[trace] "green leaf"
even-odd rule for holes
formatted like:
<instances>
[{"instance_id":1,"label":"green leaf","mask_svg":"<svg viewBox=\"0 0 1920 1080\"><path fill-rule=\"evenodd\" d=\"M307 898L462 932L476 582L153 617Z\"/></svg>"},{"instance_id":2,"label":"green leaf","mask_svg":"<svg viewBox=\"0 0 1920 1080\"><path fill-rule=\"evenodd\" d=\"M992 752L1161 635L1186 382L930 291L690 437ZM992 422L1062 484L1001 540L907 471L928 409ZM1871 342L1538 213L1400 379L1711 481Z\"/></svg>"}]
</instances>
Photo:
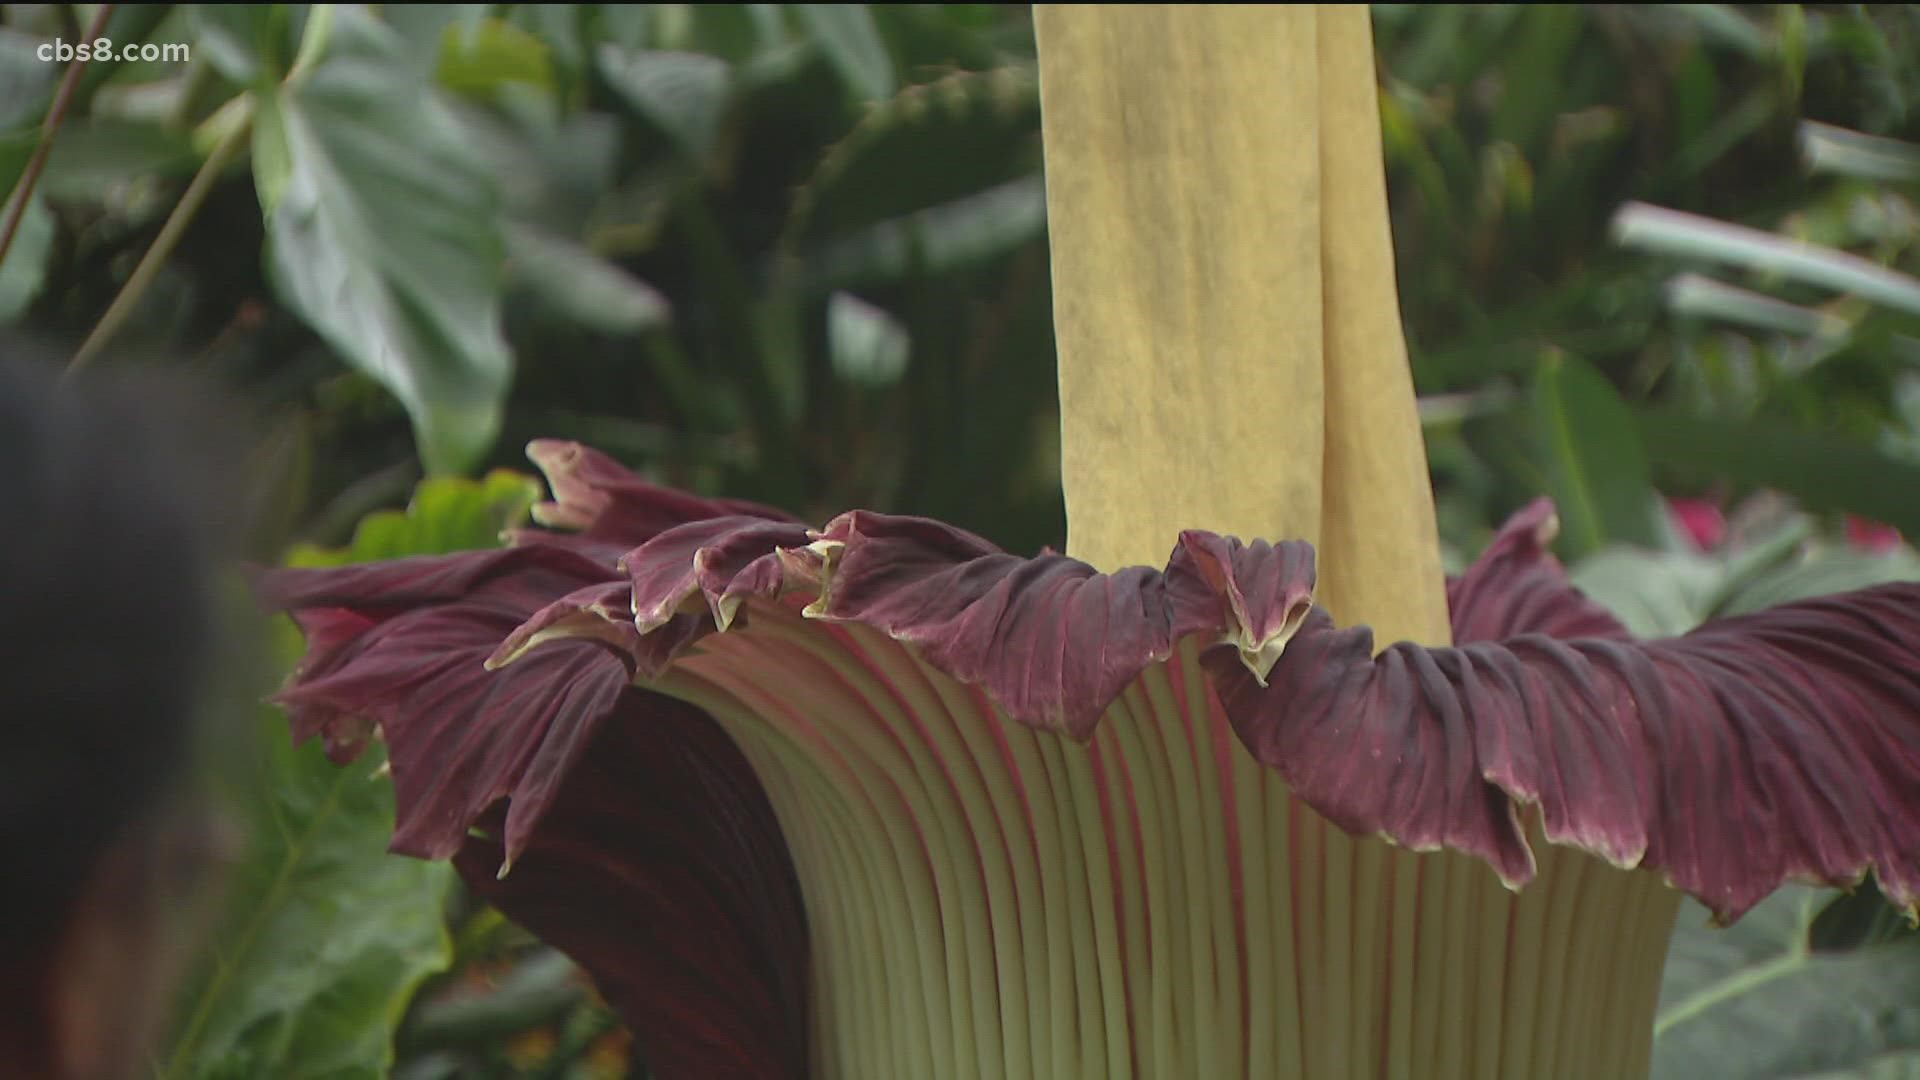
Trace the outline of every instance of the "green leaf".
<instances>
[{"instance_id":1,"label":"green leaf","mask_svg":"<svg viewBox=\"0 0 1920 1080\"><path fill-rule=\"evenodd\" d=\"M24 128L30 125L37 127L42 120L49 97L62 72L62 65L38 59L38 50L44 39L0 26L0 129Z\"/></svg>"},{"instance_id":2,"label":"green leaf","mask_svg":"<svg viewBox=\"0 0 1920 1080\"><path fill-rule=\"evenodd\" d=\"M1828 549L1814 553L1738 584L1717 606L1717 614L1731 616L1762 610L1768 607L1814 597L1862 589L1891 582L1920 581L1920 558L1910 549L1904 548L1878 554L1840 549Z\"/></svg>"},{"instance_id":3,"label":"green leaf","mask_svg":"<svg viewBox=\"0 0 1920 1080\"><path fill-rule=\"evenodd\" d=\"M833 368L837 375L849 382L867 387L883 387L896 383L906 371L911 351L909 332L900 322L883 310L850 294L842 292L833 294L828 303L828 332Z\"/></svg>"},{"instance_id":4,"label":"green leaf","mask_svg":"<svg viewBox=\"0 0 1920 1080\"><path fill-rule=\"evenodd\" d=\"M1731 49L1749 58L1759 59L1772 50L1773 44L1766 32L1732 6L1723 4L1675 4L1665 6L1666 12L1683 17L1711 43L1717 46Z\"/></svg>"},{"instance_id":5,"label":"green leaf","mask_svg":"<svg viewBox=\"0 0 1920 1080\"><path fill-rule=\"evenodd\" d=\"M1809 928L1832 893L1789 884L1725 930L1709 929L1705 908L1686 900L1671 948L1656 1021L1653 1075L1657 1080L1691 1080L1698 1077L1867 1077L1891 1075L1878 1070L1890 1059L1920 1054L1920 945L1902 940L1842 953L1819 953L1809 947Z\"/></svg>"},{"instance_id":6,"label":"green leaf","mask_svg":"<svg viewBox=\"0 0 1920 1080\"><path fill-rule=\"evenodd\" d=\"M1612 547L1594 553L1569 569L1571 583L1614 615L1638 639L1684 635L1709 617L1724 585L1726 570L1721 562L1704 556L1678 552L1652 552L1636 549Z\"/></svg>"},{"instance_id":7,"label":"green leaf","mask_svg":"<svg viewBox=\"0 0 1920 1080\"><path fill-rule=\"evenodd\" d=\"M1039 102L1037 82L1030 70L1008 67L986 72L957 74L906 89L868 111L848 136L827 153L800 191L783 238L784 248L795 251L801 244L945 205L1035 175L1039 170Z\"/></svg>"},{"instance_id":8,"label":"green leaf","mask_svg":"<svg viewBox=\"0 0 1920 1080\"><path fill-rule=\"evenodd\" d=\"M688 160L702 163L713 147L732 94L732 73L727 63L715 57L689 53L624 50L611 44L602 46L597 54L601 71L610 86L651 125L667 136Z\"/></svg>"},{"instance_id":9,"label":"green leaf","mask_svg":"<svg viewBox=\"0 0 1920 1080\"><path fill-rule=\"evenodd\" d=\"M1558 95L1538 92L1566 70L1580 45L1581 31L1591 23L1578 8L1555 5L1533 5L1520 9L1515 42L1496 63L1507 89L1499 97L1494 110L1493 130L1499 140L1527 150L1536 147L1565 100Z\"/></svg>"},{"instance_id":10,"label":"green leaf","mask_svg":"<svg viewBox=\"0 0 1920 1080\"><path fill-rule=\"evenodd\" d=\"M235 84L244 87L277 80L292 62L291 16L285 5L200 4L188 6L195 52Z\"/></svg>"},{"instance_id":11,"label":"green leaf","mask_svg":"<svg viewBox=\"0 0 1920 1080\"><path fill-rule=\"evenodd\" d=\"M488 18L489 4L386 4L381 7L381 19L407 42L410 61L430 71L445 60L445 53L454 35L470 33Z\"/></svg>"},{"instance_id":12,"label":"green leaf","mask_svg":"<svg viewBox=\"0 0 1920 1080\"><path fill-rule=\"evenodd\" d=\"M33 153L40 137L37 128L19 131L0 133L0 191L6 192L7 196L0 196L0 207L4 207L6 199L12 192Z\"/></svg>"},{"instance_id":13,"label":"green leaf","mask_svg":"<svg viewBox=\"0 0 1920 1080\"><path fill-rule=\"evenodd\" d=\"M1850 329L1847 321L1839 316L1783 301L1746 289L1726 284L1699 274L1687 273L1670 280L1663 291L1670 308L1681 315L1707 319L1718 319L1764 331L1827 340L1843 339Z\"/></svg>"},{"instance_id":14,"label":"green leaf","mask_svg":"<svg viewBox=\"0 0 1920 1080\"><path fill-rule=\"evenodd\" d=\"M502 532L521 523L543 490L534 478L507 470L494 470L478 481L457 477L429 477L417 486L410 505L403 511L380 511L361 519L348 546L327 550L309 545L298 546L287 555L287 564L302 567L327 567L425 554L440 554L498 546Z\"/></svg>"},{"instance_id":15,"label":"green leaf","mask_svg":"<svg viewBox=\"0 0 1920 1080\"><path fill-rule=\"evenodd\" d=\"M435 472L466 469L492 447L513 362L499 323L505 259L495 184L482 158L433 89L403 62L401 41L390 29L353 8L339 8L319 62L260 101L256 160L285 162L284 188L276 193L261 185L268 212L268 264L277 294L343 357L394 393L411 415L422 458Z\"/></svg>"},{"instance_id":16,"label":"green leaf","mask_svg":"<svg viewBox=\"0 0 1920 1080\"><path fill-rule=\"evenodd\" d=\"M1555 352L1543 358L1533 389L1534 448L1543 469L1549 495L1555 499L1562 526L1561 548L1572 559L1595 551L1613 542L1653 547L1657 542L1654 518L1656 499L1645 454L1637 438L1629 414L1614 388L1588 364Z\"/></svg>"},{"instance_id":17,"label":"green leaf","mask_svg":"<svg viewBox=\"0 0 1920 1080\"><path fill-rule=\"evenodd\" d=\"M168 1078L383 1077L392 1065L391 1034L419 982L446 967L451 950L443 922L443 906L454 877L445 864L402 859L385 852L393 817L391 786L371 778L381 756L375 752L343 769L328 761L318 740L293 748L283 715L267 711L258 738L258 790L240 815L252 841L229 887L227 916L207 967L185 996L184 1021L158 1075ZM280 654L289 662L298 654L298 636L288 626Z\"/></svg>"},{"instance_id":18,"label":"green leaf","mask_svg":"<svg viewBox=\"0 0 1920 1080\"><path fill-rule=\"evenodd\" d=\"M582 246L532 227L509 224L506 231L513 281L534 293L544 302L584 327L608 333L630 334L664 324L671 314L666 300L650 286Z\"/></svg>"},{"instance_id":19,"label":"green leaf","mask_svg":"<svg viewBox=\"0 0 1920 1080\"><path fill-rule=\"evenodd\" d=\"M895 73L892 59L874 21L868 4L799 4L792 7L834 66L843 81L862 101L876 101L890 96L895 90Z\"/></svg>"},{"instance_id":20,"label":"green leaf","mask_svg":"<svg viewBox=\"0 0 1920 1080\"><path fill-rule=\"evenodd\" d=\"M103 200L116 190L139 179L189 176L201 162L189 135L155 124L107 118L68 119L50 150L41 182L43 190L56 198L93 201Z\"/></svg>"},{"instance_id":21,"label":"green leaf","mask_svg":"<svg viewBox=\"0 0 1920 1080\"><path fill-rule=\"evenodd\" d=\"M808 289L823 291L902 279L917 274L930 276L954 273L1007 253L1045 235L1046 213L1043 179L1037 173L956 201L846 233L802 254L795 278Z\"/></svg>"},{"instance_id":22,"label":"green leaf","mask_svg":"<svg viewBox=\"0 0 1920 1080\"><path fill-rule=\"evenodd\" d=\"M1853 892L1840 895L1822 909L1809 930L1809 939L1814 949L1822 951L1842 951L1909 940L1920 941L1920 929L1911 925L1902 913L1888 901L1870 878Z\"/></svg>"},{"instance_id":23,"label":"green leaf","mask_svg":"<svg viewBox=\"0 0 1920 1080\"><path fill-rule=\"evenodd\" d=\"M569 78L577 75L587 60L586 44L583 39L582 6L569 4L516 4L506 13L506 18L516 26L532 34L543 44L556 67Z\"/></svg>"},{"instance_id":24,"label":"green leaf","mask_svg":"<svg viewBox=\"0 0 1920 1080\"><path fill-rule=\"evenodd\" d=\"M250 844L231 886L225 930L181 1000L175 1037L158 1075L167 1078L380 1078L392 1073L394 1034L421 980L448 967L453 954L443 915L455 877L448 864L392 856L385 850L393 825L392 785L373 777L382 759L377 747L346 768L328 762L319 741L292 747L282 713L263 709L257 761L239 795ZM286 561L293 566L326 566L494 547L502 530L522 522L541 489L531 477L498 470L478 482L450 476L422 481L406 511L381 511L362 520L350 545L341 549L295 548ZM301 653L301 638L288 619L270 623L279 666L289 670Z\"/></svg>"},{"instance_id":25,"label":"green leaf","mask_svg":"<svg viewBox=\"0 0 1920 1080\"><path fill-rule=\"evenodd\" d=\"M411 1055L427 1050L492 1044L510 1036L558 1022L586 998L585 980L576 965L563 954L550 951L538 953L515 966L490 992L423 1004L410 1018L398 1039Z\"/></svg>"},{"instance_id":26,"label":"green leaf","mask_svg":"<svg viewBox=\"0 0 1920 1080\"><path fill-rule=\"evenodd\" d=\"M1911 314L1920 314L1920 279L1851 254L1696 215L1635 203L1621 210L1612 222L1617 242L1628 248L1681 257L1721 262L1852 295Z\"/></svg>"},{"instance_id":27,"label":"green leaf","mask_svg":"<svg viewBox=\"0 0 1920 1080\"><path fill-rule=\"evenodd\" d=\"M28 203L10 247L0 265L0 325L10 324L27 309L44 285L47 263L52 251L55 229L54 215L37 192Z\"/></svg>"},{"instance_id":28,"label":"green leaf","mask_svg":"<svg viewBox=\"0 0 1920 1080\"><path fill-rule=\"evenodd\" d=\"M1920 466L1882 453L1871 446L1839 436L1793 430L1776 421L1757 423L1698 417L1671 407L1633 409L1633 421L1647 450L1657 460L1684 463L1686 468L1759 488L1769 488L1789 494L1812 512L1851 512L1892 526L1909 536L1920 536L1920 504L1909 493L1920 490Z\"/></svg>"},{"instance_id":29,"label":"green leaf","mask_svg":"<svg viewBox=\"0 0 1920 1080\"><path fill-rule=\"evenodd\" d=\"M1901 183L1920 181L1920 146L1899 140L1870 135L1814 121L1803 121L1798 128L1802 158L1812 170L1868 180Z\"/></svg>"},{"instance_id":30,"label":"green leaf","mask_svg":"<svg viewBox=\"0 0 1920 1080\"><path fill-rule=\"evenodd\" d=\"M473 24L449 23L442 32L435 75L440 84L456 92L484 98L509 85L518 84L549 92L555 89L554 71L546 44L532 34L501 19L485 18Z\"/></svg>"}]
</instances>

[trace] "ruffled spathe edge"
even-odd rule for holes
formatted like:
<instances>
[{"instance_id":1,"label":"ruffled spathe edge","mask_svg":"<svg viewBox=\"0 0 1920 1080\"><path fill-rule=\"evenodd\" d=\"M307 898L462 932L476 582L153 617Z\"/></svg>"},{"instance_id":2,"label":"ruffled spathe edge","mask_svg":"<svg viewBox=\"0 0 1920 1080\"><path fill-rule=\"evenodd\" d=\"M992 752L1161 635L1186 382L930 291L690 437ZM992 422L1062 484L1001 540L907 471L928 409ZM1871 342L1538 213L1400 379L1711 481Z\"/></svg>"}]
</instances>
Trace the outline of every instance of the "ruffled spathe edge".
<instances>
[{"instance_id":1,"label":"ruffled spathe edge","mask_svg":"<svg viewBox=\"0 0 1920 1080\"><path fill-rule=\"evenodd\" d=\"M1550 552L1552 505L1540 500L1513 517L1469 571L1448 585L1456 647L1393 644L1377 655L1366 628L1339 629L1312 601L1315 555L1305 542L1248 543L1198 530L1181 533L1164 570L1133 567L1106 574L1065 556L1016 557L965 531L924 519L854 510L813 531L782 518L673 493L670 507L651 505L658 493L592 451L545 446L539 456L571 469L555 493L592 514L545 516L584 525L581 535L537 533L537 543L601 556L604 575L547 593L546 603L496 640L486 667L507 676L561 641L612 651L643 686L712 632L750 632L756 604L792 604L812 618L864 625L914 647L925 662L981 690L1012 719L1086 741L1109 705L1144 671L1195 638L1226 718L1252 756L1280 773L1300 799L1353 834L1376 834L1419 851L1447 847L1485 859L1512 888L1535 873L1521 811L1536 806L1546 839L1661 874L1730 921L1786 879L1848 886L1873 871L1890 900L1912 911L1920 889L1920 663L1920 585L1895 585L1779 607L1666 640L1634 643L1611 616L1573 589ZM632 542L609 569L610 520L666 526Z\"/></svg>"}]
</instances>

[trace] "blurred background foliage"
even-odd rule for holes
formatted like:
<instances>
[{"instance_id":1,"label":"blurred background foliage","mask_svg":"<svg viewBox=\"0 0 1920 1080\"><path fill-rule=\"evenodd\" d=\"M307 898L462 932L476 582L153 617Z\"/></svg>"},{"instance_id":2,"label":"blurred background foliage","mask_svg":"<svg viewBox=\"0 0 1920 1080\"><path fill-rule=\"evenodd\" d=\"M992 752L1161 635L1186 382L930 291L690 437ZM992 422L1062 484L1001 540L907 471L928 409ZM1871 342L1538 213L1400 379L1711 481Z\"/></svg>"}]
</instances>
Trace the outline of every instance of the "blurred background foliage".
<instances>
[{"instance_id":1,"label":"blurred background foliage","mask_svg":"<svg viewBox=\"0 0 1920 1080\"><path fill-rule=\"evenodd\" d=\"M251 546L260 557L340 560L487 545L530 499L520 450L531 437L579 438L672 485L769 501L816 521L853 506L942 517L1025 553L1063 542L1038 97L1031 23L1023 5L763 5L0 5L0 324L91 364L144 359L188 367L236 390L269 421L254 453L267 513ZM1449 559L1458 566L1508 511L1545 492L1562 508L1561 550L1586 586L1645 633L1677 632L1710 615L1920 571L1901 539L1920 524L1920 10L1910 6L1375 6L1383 121L1404 314ZM424 867L409 889L375 850L388 813L311 753L262 750L273 827L249 858L251 933L229 940L182 1008L182 1033L156 1075L620 1076L640 1069L632 1049L570 968ZM1920 990L1888 975L1920 954L1869 888L1848 898L1790 891L1739 937L1680 936L1662 1030L1661 1073L1693 1076L1737 1043L1745 1075L1852 1075L1920 1065ZM39 45L95 40L191 46L190 59L41 61ZM1850 1025L1765 1023L1766 1011L1823 995L1850 1003ZM390 932L399 951L382 959L363 946Z\"/></svg>"}]
</instances>

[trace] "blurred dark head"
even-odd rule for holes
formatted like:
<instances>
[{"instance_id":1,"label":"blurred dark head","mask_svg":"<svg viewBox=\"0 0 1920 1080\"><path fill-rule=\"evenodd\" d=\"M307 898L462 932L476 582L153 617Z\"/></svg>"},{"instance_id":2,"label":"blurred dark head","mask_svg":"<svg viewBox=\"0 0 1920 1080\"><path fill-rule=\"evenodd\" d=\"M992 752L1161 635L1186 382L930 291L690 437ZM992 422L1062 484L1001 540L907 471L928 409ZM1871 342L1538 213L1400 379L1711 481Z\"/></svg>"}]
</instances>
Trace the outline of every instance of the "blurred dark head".
<instances>
[{"instance_id":1,"label":"blurred dark head","mask_svg":"<svg viewBox=\"0 0 1920 1080\"><path fill-rule=\"evenodd\" d=\"M213 568L219 504L210 411L171 380L121 374L60 381L57 369L0 348L0 659L0 1016L0 1075L114 1077L141 1058L164 1013L167 987L178 964L179 915L193 905L211 821L190 782L218 636Z\"/></svg>"}]
</instances>

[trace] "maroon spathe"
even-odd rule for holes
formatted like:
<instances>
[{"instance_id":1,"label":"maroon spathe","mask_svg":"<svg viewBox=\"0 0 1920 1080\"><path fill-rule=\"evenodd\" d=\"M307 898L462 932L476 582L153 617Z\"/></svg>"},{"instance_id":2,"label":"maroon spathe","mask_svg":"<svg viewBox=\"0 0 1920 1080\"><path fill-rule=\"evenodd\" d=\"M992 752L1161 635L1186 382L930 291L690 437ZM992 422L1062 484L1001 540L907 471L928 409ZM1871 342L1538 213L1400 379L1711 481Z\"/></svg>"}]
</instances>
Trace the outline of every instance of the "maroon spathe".
<instances>
[{"instance_id":1,"label":"maroon spathe","mask_svg":"<svg viewBox=\"0 0 1920 1080\"><path fill-rule=\"evenodd\" d=\"M1084 741L1140 672L1195 641L1211 688L1240 742L1308 805L1350 832L1482 857L1514 888L1535 873L1521 813L1536 806L1546 839L1659 873L1730 921L1787 879L1849 885L1871 870L1892 902L1913 911L1920 879L1920 584L1890 585L1711 623L1679 638L1635 643L1611 616L1573 589L1549 551L1553 508L1541 500L1511 519L1482 558L1448 588L1455 647L1390 646L1376 656L1367 628L1342 629L1311 603L1315 554L1305 542L1249 543L1196 530L1179 535L1164 570L1136 567L1106 574L1059 554L1022 559L942 523L855 510L814 532L763 506L701 499L649 485L601 455L571 443L533 445L555 494L535 518L570 531L520 530L507 550L330 569L269 571L258 586L270 606L291 612L308 635L308 655L283 695L299 737L323 736L338 758L354 754L376 724L389 744L398 804L395 851L447 858L508 913L569 951L603 982L656 1061L779 1077L805 1071L805 917L783 841L753 772L703 713L643 688L711 633L751 633L754 609L774 604L888 634L1022 723ZM693 939L712 943L711 964L686 951Z\"/></svg>"}]
</instances>

